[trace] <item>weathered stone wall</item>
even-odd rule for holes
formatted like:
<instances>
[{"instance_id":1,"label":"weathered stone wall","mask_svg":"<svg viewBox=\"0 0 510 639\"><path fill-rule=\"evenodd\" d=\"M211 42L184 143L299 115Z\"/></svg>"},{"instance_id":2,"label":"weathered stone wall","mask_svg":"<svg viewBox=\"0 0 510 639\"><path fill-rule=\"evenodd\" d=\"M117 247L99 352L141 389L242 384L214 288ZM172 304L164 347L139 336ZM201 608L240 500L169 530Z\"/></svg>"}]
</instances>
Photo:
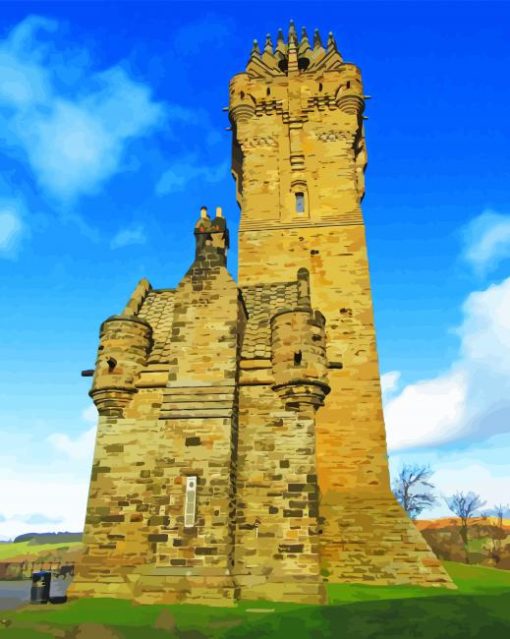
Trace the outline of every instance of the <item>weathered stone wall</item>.
<instances>
[{"instance_id":1,"label":"weathered stone wall","mask_svg":"<svg viewBox=\"0 0 510 639\"><path fill-rule=\"evenodd\" d=\"M235 557L235 573L243 599L268 599L293 601L305 603L324 603L325 592L319 575L317 485L315 457L315 429L313 409L298 411L285 410L271 386L260 384L261 378L267 377L268 368L243 370L239 401L240 407L237 489L237 523Z\"/></svg>"}]
</instances>

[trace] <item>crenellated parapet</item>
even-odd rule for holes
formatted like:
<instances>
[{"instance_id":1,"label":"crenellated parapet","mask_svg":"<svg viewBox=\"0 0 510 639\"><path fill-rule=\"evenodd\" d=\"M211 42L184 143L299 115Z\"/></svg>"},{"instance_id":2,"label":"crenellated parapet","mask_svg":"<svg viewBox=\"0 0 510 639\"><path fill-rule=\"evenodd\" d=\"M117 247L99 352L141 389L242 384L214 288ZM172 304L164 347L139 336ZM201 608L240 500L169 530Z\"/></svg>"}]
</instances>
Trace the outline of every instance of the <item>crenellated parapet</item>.
<instances>
[{"instance_id":1,"label":"crenellated parapet","mask_svg":"<svg viewBox=\"0 0 510 639\"><path fill-rule=\"evenodd\" d=\"M147 322L137 317L123 316L117 316L109 317L100 327L100 342L92 388L90 394L97 408L100 415L115 416L122 416L123 411L136 391L136 383L138 375L146 364L152 341L152 329Z\"/></svg>"},{"instance_id":2,"label":"crenellated parapet","mask_svg":"<svg viewBox=\"0 0 510 639\"><path fill-rule=\"evenodd\" d=\"M258 76L266 74L274 76L285 75L301 72L314 72L318 70L328 70L337 68L344 62L337 48L333 34L329 32L326 46L324 46L318 29L314 30L314 37L310 43L306 29L302 28L300 38L298 35L293 21L291 19L286 42L282 29L278 30L276 43L274 47L270 33L266 35L263 51L259 46L258 41L254 40L252 49L246 69L249 75Z\"/></svg>"},{"instance_id":3,"label":"crenellated parapet","mask_svg":"<svg viewBox=\"0 0 510 639\"><path fill-rule=\"evenodd\" d=\"M245 72L235 75L230 82L230 102L229 113L232 124L237 124L257 115L280 112L289 118L289 102L288 86L297 80L302 88L302 107L300 117L307 120L306 111L317 106L332 108L337 107L346 113L361 116L364 109L364 96L360 70L356 65L344 61L338 50L333 34L329 34L326 47L322 45L320 34L316 29L312 44L304 28L299 40L292 21L286 42L282 30L279 30L275 48L269 33L266 37L265 46L261 52L256 39ZM290 114L291 119L297 117L295 112Z\"/></svg>"},{"instance_id":4,"label":"crenellated parapet","mask_svg":"<svg viewBox=\"0 0 510 639\"><path fill-rule=\"evenodd\" d=\"M357 66L343 60L331 32L324 45L318 30L310 40L306 30L302 30L300 38L292 22L286 40L281 29L274 45L271 36L267 36L263 49L255 42L245 71L234 76L230 83L229 116L233 133L232 171L237 185L237 200L243 211L241 231L262 225L295 224L305 219L361 223L359 205L364 194L363 172L366 166L363 123L365 102L361 73Z\"/></svg>"},{"instance_id":5,"label":"crenellated parapet","mask_svg":"<svg viewBox=\"0 0 510 639\"><path fill-rule=\"evenodd\" d=\"M292 309L284 309L274 314L271 319L272 368L274 379L273 390L277 392L287 409L299 410L308 405L316 409L323 405L325 396L329 393L330 388L328 384L325 327L325 318L320 312L312 309L310 305L309 274L303 267L298 274L298 305Z\"/></svg>"}]
</instances>

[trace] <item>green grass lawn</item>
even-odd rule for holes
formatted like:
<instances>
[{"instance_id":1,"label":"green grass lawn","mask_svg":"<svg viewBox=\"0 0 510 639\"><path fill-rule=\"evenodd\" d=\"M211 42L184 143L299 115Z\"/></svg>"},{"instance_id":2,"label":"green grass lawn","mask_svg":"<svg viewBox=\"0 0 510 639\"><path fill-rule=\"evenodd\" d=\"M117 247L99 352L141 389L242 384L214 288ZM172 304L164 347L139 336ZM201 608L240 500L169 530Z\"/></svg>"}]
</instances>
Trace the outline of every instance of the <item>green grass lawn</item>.
<instances>
[{"instance_id":1,"label":"green grass lawn","mask_svg":"<svg viewBox=\"0 0 510 639\"><path fill-rule=\"evenodd\" d=\"M90 622L105 625L124 639L156 639L161 637L181 639L329 639L376 639L386 637L393 639L417 638L422 639L508 639L510 635L510 573L489 568L445 562L445 566L457 585L458 590L396 586L390 587L332 584L328 588L330 602L328 606L305 606L267 602L241 602L236 608L219 608L193 605L151 606L134 605L126 601L110 599L80 600L59 606L28 606L19 610L0 613L0 617L12 621L12 625L0 631L8 639L47 639L51 637L63 637L78 624ZM169 611L175 622L175 628L168 630L155 628L154 624L164 610ZM265 614L250 612L253 608L275 609Z\"/></svg>"}]
</instances>

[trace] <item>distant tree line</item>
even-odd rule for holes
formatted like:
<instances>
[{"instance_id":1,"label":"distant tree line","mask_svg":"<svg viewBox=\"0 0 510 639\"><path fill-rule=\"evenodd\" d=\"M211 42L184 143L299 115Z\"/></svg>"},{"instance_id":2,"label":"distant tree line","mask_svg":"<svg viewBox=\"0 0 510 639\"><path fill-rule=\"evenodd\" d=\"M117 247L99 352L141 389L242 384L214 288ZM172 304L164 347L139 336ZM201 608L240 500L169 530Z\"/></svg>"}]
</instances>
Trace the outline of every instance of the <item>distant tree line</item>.
<instances>
[{"instance_id":1,"label":"distant tree line","mask_svg":"<svg viewBox=\"0 0 510 639\"><path fill-rule=\"evenodd\" d=\"M393 493L398 501L412 520L416 519L421 513L439 502L438 498L435 492L435 487L431 480L433 472L429 466L416 464L404 464L392 484ZM510 514L510 506L506 504L497 504L488 511L480 512L487 502L482 499L480 495L472 491L466 492L459 491L451 495L443 498L450 511L460 519L460 533L466 552L466 561L468 561L469 554L467 550L469 538L469 525L475 521L487 518L491 513L498 517L498 528L503 531L504 516ZM498 552L498 535L495 533L493 540L493 554ZM504 538L504 534L499 537Z\"/></svg>"}]
</instances>

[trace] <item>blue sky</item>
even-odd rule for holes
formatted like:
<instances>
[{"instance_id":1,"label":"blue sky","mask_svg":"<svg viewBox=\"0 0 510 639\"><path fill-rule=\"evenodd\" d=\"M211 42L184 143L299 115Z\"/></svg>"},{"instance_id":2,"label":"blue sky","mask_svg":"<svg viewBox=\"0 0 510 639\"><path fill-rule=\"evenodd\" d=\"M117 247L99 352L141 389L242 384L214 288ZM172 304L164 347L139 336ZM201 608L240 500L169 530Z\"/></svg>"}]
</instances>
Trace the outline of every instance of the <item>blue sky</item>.
<instances>
[{"instance_id":1,"label":"blue sky","mask_svg":"<svg viewBox=\"0 0 510 639\"><path fill-rule=\"evenodd\" d=\"M507 26L510 20L508 3L310 2L303 3L93 2L3 2L0 23L0 281L1 288L0 339L0 536L7 537L29 530L79 530L83 522L96 419L87 396L90 380L80 378L80 370L94 366L99 323L122 308L138 280L145 275L155 287L174 287L192 261L192 226L201 205L222 206L235 238L239 217L229 170L230 136L226 114L229 78L244 68L253 40L287 27L290 17L311 31L318 26L324 37L332 29L343 57L361 66L368 101L366 129L369 158L364 206L392 469L406 461L431 463L440 494L477 489L489 503L510 502L510 274L509 143L510 139ZM234 241L228 266L236 274L236 245ZM431 514L448 514L441 503Z\"/></svg>"}]
</instances>

